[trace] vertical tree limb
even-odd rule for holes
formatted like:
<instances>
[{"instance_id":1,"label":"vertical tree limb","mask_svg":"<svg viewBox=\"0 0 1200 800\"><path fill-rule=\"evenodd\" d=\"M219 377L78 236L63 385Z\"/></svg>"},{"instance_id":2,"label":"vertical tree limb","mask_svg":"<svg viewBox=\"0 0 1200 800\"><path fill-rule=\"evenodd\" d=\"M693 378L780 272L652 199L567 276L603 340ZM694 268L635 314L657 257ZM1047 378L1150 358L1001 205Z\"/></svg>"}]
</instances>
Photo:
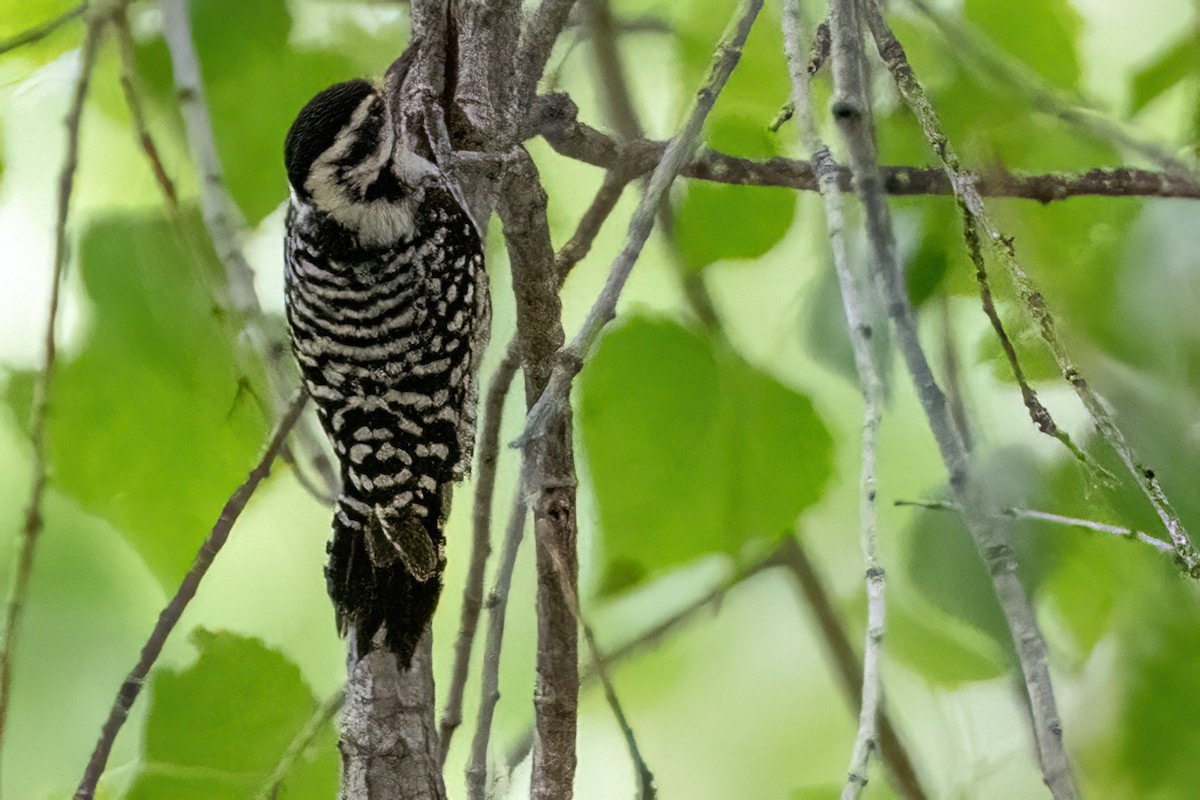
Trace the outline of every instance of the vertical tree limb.
<instances>
[{"instance_id":1,"label":"vertical tree limb","mask_svg":"<svg viewBox=\"0 0 1200 800\"><path fill-rule=\"evenodd\" d=\"M352 665L345 691L339 746L342 757L341 800L444 800L446 793L439 766L437 736L433 712L435 702L432 663L432 638L428 627L414 654L410 668L405 669L396 655L378 647Z\"/></svg>"},{"instance_id":2,"label":"vertical tree limb","mask_svg":"<svg viewBox=\"0 0 1200 800\"><path fill-rule=\"evenodd\" d=\"M470 657L482 605L484 573L490 550L490 529L503 406L513 379L520 366L520 355L515 337L506 347L505 354L492 377L484 404L483 421L477 447L478 459L475 481L472 554L464 587L462 612L449 689L440 728L441 758L443 769L453 734L462 721L462 702L469 669ZM560 286L572 268L586 255L601 227L617 203L627 181L622 177L611 172L606 175L595 197L581 218L573 237L556 253L555 264Z\"/></svg>"},{"instance_id":3,"label":"vertical tree limb","mask_svg":"<svg viewBox=\"0 0 1200 800\"><path fill-rule=\"evenodd\" d=\"M986 514L982 494L972 478L967 453L951 417L945 397L936 382L918 336L916 323L896 254L890 215L880 180L866 79L860 0L833 0L830 20L834 82L833 114L850 155L856 189L865 208L873 274L883 293L898 345L949 475L950 488L964 512L963 519L989 572L1016 649L1032 710L1033 726L1043 777L1056 799L1075 798L1077 791L1062 740L1062 730L1047 663L1047 649L1030 602L1016 574L1016 561L1004 531Z\"/></svg>"},{"instance_id":4,"label":"vertical tree limb","mask_svg":"<svg viewBox=\"0 0 1200 800\"><path fill-rule=\"evenodd\" d=\"M522 484L533 512L536 549L538 635L537 640L537 678L534 700L537 733L531 797L569 800L573 791L578 694L578 636L574 618L562 590L555 559L559 560L573 590L577 580L575 505L576 478L574 468L570 408L545 428L545 435L525 442L521 450L524 463ZM521 149L510 165L501 189L500 214L512 267L517 316L517 339L522 358L527 407L531 407L545 390L557 353L564 340L555 260L546 213L546 196L531 158Z\"/></svg>"},{"instance_id":5,"label":"vertical tree limb","mask_svg":"<svg viewBox=\"0 0 1200 800\"><path fill-rule=\"evenodd\" d=\"M867 320L865 293L850 266L844 229L845 224L836 166L829 150L820 139L813 116L808 67L805 56L803 9L800 0L786 0L784 11L784 41L792 84L792 99L806 149L811 153L825 210L834 262L861 392L864 400L861 443L859 497L859 530L865 565L865 577L868 602L867 627L864 646L859 725L851 755L847 781L841 795L842 800L855 800L867 783L870 757L878 745L878 717L881 704L881 652L885 621L884 572L877 555L876 444L882 416L883 390L871 347L871 328Z\"/></svg>"},{"instance_id":6,"label":"vertical tree limb","mask_svg":"<svg viewBox=\"0 0 1200 800\"><path fill-rule=\"evenodd\" d=\"M440 765L444 769L452 737L462 721L462 707L473 645L484 600L483 593L484 575L491 550L490 537L492 509L499 451L499 442L503 406L513 379L520 365L519 354L512 341L492 377L486 396L477 448L479 455L475 478L475 494L473 500L472 549L463 594L463 601L449 688L440 725Z\"/></svg>"}]
</instances>

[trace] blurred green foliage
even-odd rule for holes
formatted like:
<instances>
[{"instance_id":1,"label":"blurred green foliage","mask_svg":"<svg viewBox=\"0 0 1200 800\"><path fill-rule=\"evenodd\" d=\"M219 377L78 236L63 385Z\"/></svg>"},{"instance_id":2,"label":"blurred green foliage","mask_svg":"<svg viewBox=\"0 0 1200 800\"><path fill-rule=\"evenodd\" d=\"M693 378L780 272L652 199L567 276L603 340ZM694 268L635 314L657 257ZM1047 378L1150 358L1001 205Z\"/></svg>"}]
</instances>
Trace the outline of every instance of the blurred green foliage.
<instances>
[{"instance_id":1,"label":"blurred green foliage","mask_svg":"<svg viewBox=\"0 0 1200 800\"><path fill-rule=\"evenodd\" d=\"M174 228L153 214L98 217L81 236L79 270L92 321L79 353L63 355L54 382L52 420L48 427L48 457L57 487L123 532L166 588L175 587L231 492L241 483L256 457L267 429L261 378L240 372L248 364L259 370L259 363L235 355L236 320L214 303L212 287L220 272L196 211L189 211ZM16 414L27 411L32 372L11 377L7 399Z\"/></svg>"},{"instance_id":2,"label":"blurred green foliage","mask_svg":"<svg viewBox=\"0 0 1200 800\"><path fill-rule=\"evenodd\" d=\"M68 797L121 676L229 494L255 462L268 430L260 354L248 352L193 197L195 184L154 4L130 4L153 133L186 200L180 220L168 221L144 188L146 168L114 81L114 51L104 50L85 124L60 356L47 432L52 487L16 673L2 789L7 797ZM688 181L674 196L674 243L654 239L636 268L619 317L589 358L576 389L584 609L606 646L629 640L765 553L781 536L802 534L856 643L864 631L863 567L856 538L860 400L818 203L789 191ZM1196 145L1197 21L1178 3L965 0L934 18L895 3L893 24L956 149L971 168L1055 171L1119 165L1132 158L1094 131L1069 125L1045 99L1087 102L1096 114L1134 114L1139 136L1178 150ZM868 315L889 393L879 461L880 539L889 599L884 671L889 706L933 797L1035 797L1042 790L1013 673L1012 644L983 567L955 515L891 506L892 501L944 496L944 474L873 297ZM675 631L661 650L622 663L615 677L664 797L829 797L842 782L856 719L824 660L825 639L778 569L733 588L720 612ZM1046 205L1000 199L990 204L1080 362L1193 529L1200 530L1200 330L1200 228L1192 202L1083 198ZM1200 600L1162 555L1131 541L1028 521L1006 525L1048 638L1067 741L1088 797L1194 797ZM277 469L293 494L255 499L236 531L282 580L244 590L278 594L250 614L262 640L237 632L239 596L204 604L207 582L165 654L121 739L101 792L112 798L252 797L331 690L330 671L311 654L328 650L329 615L295 618L320 589L311 530L298 531L295 476ZM378 76L406 41L403 10L364 0L195 0L188 4L228 188L254 230L249 250L268 309L278 307L282 139L296 111L320 88L360 73ZM996 507L1033 507L1162 534L1160 522L1133 486L1097 487L1060 445L1034 432L980 305L954 202L921 196L893 201L910 297L926 316L922 332L941 379L955 358L982 481ZM82 25L77 21L0 61L0 220L7 231L50 225L48 156L59 114L23 105L30 94L69 92ZM620 41L628 77L648 130L672 129L705 74L732 4L704 0L617 0L618 18L646 22ZM789 95L777 4L767 4L706 130L707 145L744 158L800 157L794 123L768 130ZM41 303L28 303L23 350L6 348L0 442L0 526L16 532L28 486L28 416ZM1029 375L1060 422L1109 470L1121 471L1063 384L997 263L989 263L996 300ZM519 565L506 642L495 756L521 736L529 720L533 606L528 547ZM599 694L584 694L579 797L627 796L633 775ZM463 487L449 524L450 570L434 642L443 692L469 544L470 487ZM876 120L884 162L931 165L922 131L879 72ZM602 281L634 201L627 197L564 290L570 331ZM566 241L586 200L582 168L538 150L556 242ZM335 732L325 725L285 778L280 798L332 797L337 775ZM601 120L590 46L557 48L554 87L571 92L591 122ZM0 0L0 41L73 7L69 0ZM23 262L16 242L0 290L39 296L48 265ZM710 285L722 330L701 330L680 281ZM513 326L511 302L494 288L497 332ZM11 577L16 534L0 552L0 590ZM457 797L465 747L456 743L447 774ZM867 796L893 796L876 763ZM513 458L503 453L500 498L515 481ZM515 397L502 434L510 442L522 422ZM830 96L827 69L814 86L818 99ZM498 247L493 285L507 286ZM866 248L852 237L851 256L860 264Z\"/></svg>"}]
</instances>

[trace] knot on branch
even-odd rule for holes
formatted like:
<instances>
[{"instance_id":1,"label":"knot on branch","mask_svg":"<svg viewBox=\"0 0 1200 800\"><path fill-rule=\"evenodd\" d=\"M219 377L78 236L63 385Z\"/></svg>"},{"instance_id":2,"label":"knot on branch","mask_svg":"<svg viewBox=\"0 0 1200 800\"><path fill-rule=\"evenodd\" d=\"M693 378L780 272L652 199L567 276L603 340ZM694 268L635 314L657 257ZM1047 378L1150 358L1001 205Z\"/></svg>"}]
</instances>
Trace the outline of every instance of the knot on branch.
<instances>
[{"instance_id":1,"label":"knot on branch","mask_svg":"<svg viewBox=\"0 0 1200 800\"><path fill-rule=\"evenodd\" d=\"M857 101L846 98L838 98L831 104L831 113L836 121L844 123L856 122L863 117L863 108Z\"/></svg>"},{"instance_id":2,"label":"knot on branch","mask_svg":"<svg viewBox=\"0 0 1200 800\"><path fill-rule=\"evenodd\" d=\"M521 138L528 138L533 135L540 135L552 141L556 135L560 136L571 126L576 124L579 110L577 105L569 95L563 92L555 92L542 95L536 98L525 121L526 135Z\"/></svg>"}]
</instances>

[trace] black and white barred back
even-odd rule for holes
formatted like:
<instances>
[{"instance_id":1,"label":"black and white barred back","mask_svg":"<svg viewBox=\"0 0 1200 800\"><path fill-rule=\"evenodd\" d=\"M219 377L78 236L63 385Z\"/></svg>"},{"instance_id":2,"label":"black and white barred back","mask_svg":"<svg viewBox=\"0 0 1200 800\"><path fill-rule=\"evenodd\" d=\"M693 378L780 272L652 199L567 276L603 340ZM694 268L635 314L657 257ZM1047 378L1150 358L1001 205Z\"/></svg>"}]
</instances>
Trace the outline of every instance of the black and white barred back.
<instances>
[{"instance_id":1,"label":"black and white barred back","mask_svg":"<svg viewBox=\"0 0 1200 800\"><path fill-rule=\"evenodd\" d=\"M407 664L437 604L445 560L443 530L452 485L468 470L474 441L478 367L487 335L490 312L479 231L433 164L399 145L384 97L372 84L360 80L336 85L318 95L301 111L288 136L285 153L292 192L285 245L286 307L294 354L341 466L342 489L335 514L326 575L342 635L353 635L359 657L370 650L381 628L383 644Z\"/></svg>"}]
</instances>

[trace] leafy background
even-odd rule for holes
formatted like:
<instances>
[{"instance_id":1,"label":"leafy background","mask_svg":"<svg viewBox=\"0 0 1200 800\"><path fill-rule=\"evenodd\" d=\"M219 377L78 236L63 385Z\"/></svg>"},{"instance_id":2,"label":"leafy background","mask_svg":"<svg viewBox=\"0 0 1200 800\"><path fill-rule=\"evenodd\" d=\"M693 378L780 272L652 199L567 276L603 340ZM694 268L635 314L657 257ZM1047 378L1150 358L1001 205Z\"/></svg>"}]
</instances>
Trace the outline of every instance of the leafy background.
<instances>
[{"instance_id":1,"label":"leafy background","mask_svg":"<svg viewBox=\"0 0 1200 800\"><path fill-rule=\"evenodd\" d=\"M857 641L865 618L855 520L859 401L815 197L691 182L676 193L678 251L653 239L629 284L620 317L600 343L577 386L583 578L587 612L608 648L632 638L796 531L817 561ZM254 462L270 423L212 287L220 274L192 206L172 226L128 127L111 46L102 53L85 119L60 363L48 429L52 487L19 651L1 789L13 798L68 798L123 674L227 495ZM102 789L106 797L252 797L297 732L339 684L344 662L320 576L328 514L282 466L255 497L173 639L120 740ZM1181 0L1128 4L1105 0L945 3L941 26L895 2L897 30L965 159L1038 171L1120 164L1121 152L1043 113L1003 72L1009 68L1136 126L1143 135L1194 153L1200 77L1195 8ZM718 608L617 669L614 677L664 797L827 797L841 782L855 726L812 619L785 575L770 570L736 587ZM1040 780L1027 739L1004 623L964 531L948 516L890 505L941 494L942 470L905 376L890 375L880 463L882 554L890 580L885 672L888 704L937 797L1038 797ZM1048 639L1070 748L1088 797L1191 797L1200 778L1200 692L1200 601L1158 554L1132 543L1021 523L1014 534ZM1007 200L993 205L1069 333L1072 347L1193 529L1200 529L1199 383L1200 224L1191 202L1082 199L1046 206ZM193 1L193 25L230 188L254 232L247 246L265 304L279 313L283 178L279 144L294 113L318 88L353 74L379 74L404 41L404 9L348 0ZM61 120L78 63L79 23L0 61L0 358L3 364L0 448L0 588L7 592L29 480L28 407L50 271L54 177L64 144ZM1092 489L1055 444L1033 432L978 308L950 202L926 197L895 202L902 247L932 353L952 330L987 483L998 500L1158 530L1151 512L1132 489ZM622 39L635 101L652 136L667 136L704 71L728 13L716 0L618 0L620 16L658 15L670 27ZM742 156L797 155L795 128L766 129L787 95L776 4L768 4L708 128L710 144ZM527 551L519 563L509 621L495 738L498 753L522 736L531 719L533 644L532 572ZM131 5L155 135L186 198L195 193L153 4ZM587 690L581 706L579 796L605 798L630 793L634 780L619 733L598 691ZM565 161L535 140L556 242L565 242L601 177L594 169ZM1049 406L1081 441L1090 434L1080 408L1060 384L1003 286L1001 308ZM578 323L602 282L633 204L631 191L564 291L568 328ZM434 628L439 676L448 669L467 554L469 507L461 499L451 519L448 585ZM281 797L331 797L338 763L331 728L301 758ZM885 95L879 120L882 152L888 163L929 163L914 121ZM602 124L587 44L557 54L557 77L593 123ZM0 40L71 7L69 0L0 0ZM513 329L503 245L489 241L497 343ZM705 279L725 327L707 332L688 309L680 277ZM457 741L447 775L458 794L465 746ZM497 497L511 497L513 456L506 452ZM511 397L504 441L515 437L521 397ZM512 791L522 793L528 767L513 774ZM890 796L882 773L870 792Z\"/></svg>"}]
</instances>

